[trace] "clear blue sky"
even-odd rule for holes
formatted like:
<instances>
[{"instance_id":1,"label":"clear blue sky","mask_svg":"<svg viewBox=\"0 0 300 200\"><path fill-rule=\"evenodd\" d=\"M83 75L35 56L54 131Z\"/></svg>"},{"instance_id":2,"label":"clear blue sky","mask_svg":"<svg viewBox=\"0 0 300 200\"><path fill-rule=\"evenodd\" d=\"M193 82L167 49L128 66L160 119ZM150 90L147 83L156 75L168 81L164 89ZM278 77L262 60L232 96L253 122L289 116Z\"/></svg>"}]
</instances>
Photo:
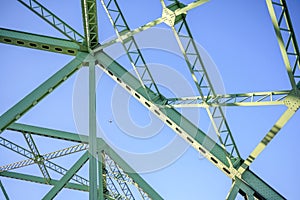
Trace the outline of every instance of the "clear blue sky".
<instances>
[{"instance_id":1,"label":"clear blue sky","mask_svg":"<svg viewBox=\"0 0 300 200\"><path fill-rule=\"evenodd\" d=\"M236 0L226 1L210 0L212 1L193 10L188 13L187 20L196 41L204 47L215 63L224 82L226 93L239 93L280 90L290 89L287 74L284 67L266 5L264 1L240 1ZM231 181L219 170L209 162L201 157L194 149L189 148L182 156L173 163L164 168L148 173L141 174L148 183L167 200L180 199L224 199L230 189ZM72 59L72 57L53 53L0 44L1 69L0 90L1 94L0 115L3 113ZM298 111L262 154L254 162L251 169L288 199L297 199L298 195L300 175L298 170L300 162L298 144L300 138L299 128L300 115ZM284 106L269 107L231 107L226 109L226 116L242 157L246 158L253 149L273 125L285 110ZM111 109L111 91L115 88L115 83L104 75L98 83L98 108L97 117L106 133L109 133L109 139L121 148L139 153L157 150L170 142L176 136L168 127L164 127L157 135L146 140L128 137L115 122ZM76 74L34 108L21 118L19 122L76 132L72 108L72 98ZM63 36L16 1L4 0L0 8L0 27L59 37ZM152 1L124 0L119 2L130 27L135 28L161 16L161 7L159 1ZM49 1L43 0L42 3L77 30L83 34L81 15L80 1L71 0L55 1ZM26 199L40 199L51 187L3 178L1 178L11 199L22 199L26 193ZM98 0L98 17L100 42L114 36L114 32ZM129 107L131 116L139 126L146 126L149 122L148 111L132 98ZM288 4L298 42L300 38L300 2L289 0ZM46 153L70 145L63 142L54 145L54 139L51 145L44 139L36 138L41 154ZM1 158L0 165L22 160L21 156L16 155L1 147ZM57 199L79 199L88 198L85 193L65 190L58 195ZM177 69L186 68L173 62L168 63L159 57L151 57L152 52L145 54L150 56L145 59L151 63L167 64ZM20 144L26 144L20 134L6 132L2 135L13 140ZM75 155L66 160L59 158L57 162L68 167L76 160ZM18 171L25 172L39 171L37 166L30 166ZM201 111L200 119L206 122L205 113ZM123 144L114 139L122 137ZM108 123L109 119L113 119L113 123ZM159 27L169 28L163 25Z\"/></svg>"}]
</instances>

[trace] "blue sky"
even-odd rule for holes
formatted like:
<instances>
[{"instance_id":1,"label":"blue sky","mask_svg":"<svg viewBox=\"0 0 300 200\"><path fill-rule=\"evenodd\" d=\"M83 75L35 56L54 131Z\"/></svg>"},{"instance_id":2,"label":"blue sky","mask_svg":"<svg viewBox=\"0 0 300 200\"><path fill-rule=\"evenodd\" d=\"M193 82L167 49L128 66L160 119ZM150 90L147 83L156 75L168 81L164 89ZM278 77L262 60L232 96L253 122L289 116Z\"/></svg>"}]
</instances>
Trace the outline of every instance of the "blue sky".
<instances>
[{"instance_id":1,"label":"blue sky","mask_svg":"<svg viewBox=\"0 0 300 200\"><path fill-rule=\"evenodd\" d=\"M290 88L287 74L284 67L266 5L264 1L212 1L193 10L188 13L187 20L196 42L203 46L214 62L222 78L227 93L238 93L285 90ZM201 157L194 149L189 148L180 158L166 167L152 172L142 174L146 181L165 199L225 199L232 182L219 170L209 162ZM69 56L0 44L2 65L1 70L0 89L1 95L0 114L3 113L73 58ZM254 162L251 169L288 199L296 199L299 187L300 174L297 167L300 163L298 144L300 138L298 127L300 116L299 111L287 124L259 157ZM116 85L108 76L103 76L100 80L98 85L97 114L98 120L110 141L119 147L131 152L143 153L156 150L169 143L176 135L167 127L163 127L157 135L146 140L127 136L116 123L112 111L112 92ZM269 106L267 107L234 107L226 108L227 119L242 157L246 158L286 109L282 106ZM76 132L72 106L74 86L77 73L20 119L19 122L52 128ZM1 19L0 26L6 28L59 37L63 36L16 1L6 1L2 3L0 15ZM124 0L119 2L130 27L136 28L161 16L161 9L159 1L152 1ZM81 33L83 33L81 14L80 1L64 0L59 2L42 0L42 3ZM6 187L11 199L20 199L24 197L24 193L33 199L39 199L51 188L30 183L1 178L1 180ZM175 69L192 84L191 80L182 68L187 68L182 61L162 60L162 55L146 50L145 54L147 62L167 65ZM129 104L130 115L139 126L147 126L150 122L148 111L132 98ZM114 32L99 2L98 17L100 42L114 36ZM300 18L299 14L300 2L289 0L288 3L297 39L300 39ZM54 143L37 137L36 139L41 153L45 153L70 145L63 142ZM5 149L1 148L2 159L0 165L22 160L22 157L11 153ZM83 193L64 190L56 199L80 199L88 197ZM20 134L7 132L2 135L21 144L25 144ZM56 162L68 167L76 160L76 156L71 156L68 160L60 159ZM200 114L201 126L205 127L209 125L205 113L201 109ZM19 171L28 172L38 171L36 166L30 166ZM126 64L125 58L121 58L120 62ZM167 85L164 91L169 95ZM114 123L107 123L111 118ZM165 24L160 28L168 28ZM129 65L125 67L130 69Z\"/></svg>"}]
</instances>

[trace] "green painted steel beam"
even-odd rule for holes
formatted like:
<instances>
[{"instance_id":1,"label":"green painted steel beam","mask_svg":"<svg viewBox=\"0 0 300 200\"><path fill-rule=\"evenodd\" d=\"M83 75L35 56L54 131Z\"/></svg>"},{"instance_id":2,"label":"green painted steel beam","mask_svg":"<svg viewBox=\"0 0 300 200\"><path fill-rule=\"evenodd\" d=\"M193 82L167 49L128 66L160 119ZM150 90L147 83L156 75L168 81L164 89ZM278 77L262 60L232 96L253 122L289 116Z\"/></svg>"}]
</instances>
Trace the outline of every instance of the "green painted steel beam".
<instances>
[{"instance_id":1,"label":"green painted steel beam","mask_svg":"<svg viewBox=\"0 0 300 200\"><path fill-rule=\"evenodd\" d=\"M79 142L84 141L82 142L88 143L88 137L84 135L80 135L75 133L66 132L62 131L49 129L33 126L16 124L12 124L11 126L15 126L13 129L9 128L10 130L19 131L31 131L31 134L35 134L41 136L48 137L65 140L70 141ZM260 196L264 196L271 197L269 196L275 197L278 199L285 199L282 196L266 183L251 171L248 168L243 174L242 180L245 180L246 183L257 192L263 194ZM107 152L110 157L111 155L113 159L114 157L108 152L116 153L108 146L107 146L103 139L98 138L98 144L99 152L102 148L103 149ZM125 170L130 171L131 170L130 165L129 167L128 165L129 169L125 167L125 169L122 164L121 167ZM134 180L138 183L139 183L139 178L135 179ZM120 164L117 159L116 163ZM20 125L17 128L16 125ZM117 158L120 156L116 155ZM138 173L136 176L139 177Z\"/></svg>"},{"instance_id":2,"label":"green painted steel beam","mask_svg":"<svg viewBox=\"0 0 300 200\"><path fill-rule=\"evenodd\" d=\"M284 100L290 92L287 90L285 91L260 92L249 93L231 94L211 96L204 96L204 101L201 96L188 97L174 98L168 98L168 103L164 106L177 108L190 107L200 107L204 108L208 107L229 106L263 106L284 105Z\"/></svg>"},{"instance_id":3,"label":"green painted steel beam","mask_svg":"<svg viewBox=\"0 0 300 200\"><path fill-rule=\"evenodd\" d=\"M236 199L237 193L239 192L245 199L249 200L260 199L264 199L256 194L255 195L255 191L246 184L240 179L236 177L235 181L233 183L230 191L226 198L226 200L232 200Z\"/></svg>"},{"instance_id":4,"label":"green painted steel beam","mask_svg":"<svg viewBox=\"0 0 300 200\"><path fill-rule=\"evenodd\" d=\"M81 143L88 144L88 136L84 135L76 134L69 132L57 130L55 130L47 128L34 126L25 124L18 123L14 123L10 125L9 125L7 129L8 130L10 130L20 132L25 132L36 135L47 137L64 140L68 141Z\"/></svg>"},{"instance_id":5,"label":"green painted steel beam","mask_svg":"<svg viewBox=\"0 0 300 200\"><path fill-rule=\"evenodd\" d=\"M215 90L205 65L200 54L189 27L184 16L181 20L173 19L173 23L168 23L172 30L174 34L179 47L186 61L187 66L189 70L194 83L203 101L206 102L205 96L217 96ZM223 111L221 107L205 107L213 127L218 137L220 143L227 155L228 162L232 165L234 164L234 158L236 157L241 158L238 149L236 145L228 123L226 119ZM179 8L180 6L179 1L175 0ZM168 12L172 12L170 9Z\"/></svg>"},{"instance_id":6,"label":"green painted steel beam","mask_svg":"<svg viewBox=\"0 0 300 200\"><path fill-rule=\"evenodd\" d=\"M85 35L86 41L85 41L89 49L93 49L95 47L99 44L98 31L97 12L97 7L96 0L81 0L82 4L82 8L83 20Z\"/></svg>"},{"instance_id":7,"label":"green painted steel beam","mask_svg":"<svg viewBox=\"0 0 300 200\"><path fill-rule=\"evenodd\" d=\"M96 142L97 134L96 104L96 84L95 61L96 60L93 59L89 60L89 112L87 118L88 116L89 127L88 131L89 137L89 180L90 186L89 195L89 199L92 200L98 199L98 195L97 191L98 187L98 176L97 169L98 165L97 158L97 140Z\"/></svg>"},{"instance_id":8,"label":"green painted steel beam","mask_svg":"<svg viewBox=\"0 0 300 200\"><path fill-rule=\"evenodd\" d=\"M79 170L88 160L89 156L89 153L87 152L85 152L68 171L59 181L58 183L54 185L54 186L43 198L43 200L53 199L64 187Z\"/></svg>"},{"instance_id":9,"label":"green painted steel beam","mask_svg":"<svg viewBox=\"0 0 300 200\"><path fill-rule=\"evenodd\" d=\"M137 173L113 150L110 146L105 143L103 139L99 138L98 141L98 148L103 151L114 161L121 167L123 171L125 171L130 178L136 183L137 183L139 187L143 189L143 191L147 193L151 199L153 199L158 200L163 199L148 183L144 181L142 177Z\"/></svg>"},{"instance_id":10,"label":"green painted steel beam","mask_svg":"<svg viewBox=\"0 0 300 200\"><path fill-rule=\"evenodd\" d=\"M5 198L5 200L9 200L9 197L3 185L1 179L0 181L0 187Z\"/></svg>"},{"instance_id":11,"label":"green painted steel beam","mask_svg":"<svg viewBox=\"0 0 300 200\"><path fill-rule=\"evenodd\" d=\"M3 114L0 117L0 134L11 124L16 121L24 114L33 107L46 96L51 93L54 89L66 80L76 71L81 67L81 64L83 60L87 55L86 53L79 53L74 59L57 72L47 80L39 86L29 94L16 104Z\"/></svg>"},{"instance_id":12,"label":"green painted steel beam","mask_svg":"<svg viewBox=\"0 0 300 200\"><path fill-rule=\"evenodd\" d=\"M7 29L1 28L0 29L0 42L3 43L13 45L30 48L45 51L47 51L75 56L76 56L79 51L86 52L88 51L85 47L81 46L74 42L68 40L52 37L41 35L30 33Z\"/></svg>"},{"instance_id":13,"label":"green painted steel beam","mask_svg":"<svg viewBox=\"0 0 300 200\"><path fill-rule=\"evenodd\" d=\"M103 52L99 52L96 56L99 63L100 68L116 82L120 85L152 112L158 117L163 120L163 122L171 128L180 136L184 139L199 152L205 156L210 161L232 179L234 180L235 176L241 176L237 170L240 165L241 160L237 160L233 168L230 168L226 155L222 147L214 141L196 126L179 113L179 112L172 108L159 108L165 101L160 99L157 106L148 101L147 96L144 91L138 80L119 64ZM253 188L261 197L272 197L268 199L285 199L280 194L258 177L248 169L243 174L242 180L251 188ZM258 188L260 187L264 188L263 190ZM145 103L147 102L150 106L150 107Z\"/></svg>"},{"instance_id":14,"label":"green painted steel beam","mask_svg":"<svg viewBox=\"0 0 300 200\"><path fill-rule=\"evenodd\" d=\"M177 133L191 144L195 145L197 151L202 152L202 151L198 149L200 147L205 149L206 154L214 157L213 159L219 163L223 163L223 167L227 168L229 165L224 150L213 140L209 137L196 126L179 113L179 112L172 108L160 108L167 100L163 96L157 101L152 104L148 98L148 96L145 92L139 81L131 74L125 69L106 54L102 52L95 56L97 56L101 69L111 77L119 84L124 88L131 88L130 94L143 104L148 110L149 108L145 102L153 106L151 110L153 113L161 119L163 118L165 123ZM151 93L151 90L147 93L155 98L155 93ZM121 84L118 80L117 79L121 80ZM156 113L159 112L159 114ZM168 119L169 123L167 121Z\"/></svg>"},{"instance_id":15,"label":"green painted steel beam","mask_svg":"<svg viewBox=\"0 0 300 200\"><path fill-rule=\"evenodd\" d=\"M158 98L159 98L160 94L159 90L148 67L144 57L135 40L134 37L130 37L125 40L122 39L121 35L122 33L130 31L129 25L128 25L122 12L116 0L100 0L112 25L123 47L132 66L141 84L144 88L147 94L146 86L151 90L152 90L156 93Z\"/></svg>"},{"instance_id":16,"label":"green painted steel beam","mask_svg":"<svg viewBox=\"0 0 300 200\"><path fill-rule=\"evenodd\" d=\"M31 175L14 172L10 172L6 171L4 172L0 172L0 176L8 178L11 178L26 181L42 184L49 185L57 185L59 182L59 180L52 179L48 182L47 183L43 177L40 177ZM89 190L88 186L80 184L74 183L68 183L63 187L70 189L76 190L83 191L87 192Z\"/></svg>"},{"instance_id":17,"label":"green painted steel beam","mask_svg":"<svg viewBox=\"0 0 300 200\"><path fill-rule=\"evenodd\" d=\"M69 25L44 6L36 0L18 0L18 1L41 18L68 38L74 42L80 44L84 41L84 37Z\"/></svg>"},{"instance_id":18,"label":"green painted steel beam","mask_svg":"<svg viewBox=\"0 0 300 200\"><path fill-rule=\"evenodd\" d=\"M34 155L28 150L8 140L1 137L0 138L0 145L23 156L28 158L34 160ZM43 162L47 168L52 170L62 175L64 175L67 171L68 170L50 161L46 160L43 161L45 162ZM81 184L86 185L88 184L88 180L78 175L75 175L72 179L77 182Z\"/></svg>"},{"instance_id":19,"label":"green painted steel beam","mask_svg":"<svg viewBox=\"0 0 300 200\"><path fill-rule=\"evenodd\" d=\"M26 131L24 132L29 132L32 134L41 136L54 138L64 140L78 142L88 143L89 139L88 140L89 137L85 135L81 135L74 133L67 132L56 130L39 127L21 124L18 124L14 123L7 129L9 130L21 132ZM113 159L117 159L115 160L114 160L123 170L133 172L135 171L119 156L112 150L112 148L107 145L101 138L97 138L97 149L98 155L99 157L99 152L104 151ZM155 193L156 193L138 174L134 173L129 173L131 174L127 174L137 183L138 183L139 187L143 189L144 192L150 195L150 194L154 192L154 196L156 197ZM98 168L98 173L100 173L99 169L100 163L99 163ZM97 161L100 162L102 161L100 160ZM147 187L150 187L150 188L147 189Z\"/></svg>"},{"instance_id":20,"label":"green painted steel beam","mask_svg":"<svg viewBox=\"0 0 300 200\"><path fill-rule=\"evenodd\" d=\"M104 174L104 169L103 165L104 161L102 154L99 150L97 156L98 172L97 170L98 176L98 200L105 200L104 197L104 191L108 190L107 189L105 184L104 183L104 179L103 172Z\"/></svg>"},{"instance_id":21,"label":"green painted steel beam","mask_svg":"<svg viewBox=\"0 0 300 200\"><path fill-rule=\"evenodd\" d=\"M95 53L99 52L103 49L115 43L120 42L121 42L121 40L125 40L135 35L136 34L148 29L161 23L169 21L168 17L164 16L163 17L163 13L162 16L146 24L131 31L124 32L117 38L109 41L100 45L93 49L93 53ZM199 6L209 1L207 0L198 0L182 7L178 7L177 4L172 4L167 7L167 9L172 9L174 12L171 13L171 15L175 15L175 17L184 14L186 14L186 12Z\"/></svg>"},{"instance_id":22,"label":"green painted steel beam","mask_svg":"<svg viewBox=\"0 0 300 200\"><path fill-rule=\"evenodd\" d=\"M84 144L82 143L80 144L66 148L45 154L40 156L40 159L42 159L42 161L46 161L57 158L61 157L75 153L83 151L88 149L88 144ZM35 164L35 161L32 159L27 159L25 160L24 160L16 162L2 166L0 166L0 171L8 171L19 168Z\"/></svg>"},{"instance_id":23,"label":"green painted steel beam","mask_svg":"<svg viewBox=\"0 0 300 200\"><path fill-rule=\"evenodd\" d=\"M296 112L290 109L287 109L284 113L275 124L269 131L256 147L254 149L250 154L248 157L240 167L238 171L242 174L262 152L267 146L275 137L278 133L283 127L292 117L295 113Z\"/></svg>"},{"instance_id":24,"label":"green painted steel beam","mask_svg":"<svg viewBox=\"0 0 300 200\"><path fill-rule=\"evenodd\" d=\"M30 150L34 157L34 159L40 169L41 172L46 180L46 181L50 181L51 178L49 173L45 166L43 157L41 156L37 147L35 143L31 134L27 133L23 133L23 137L24 136Z\"/></svg>"},{"instance_id":25,"label":"green painted steel beam","mask_svg":"<svg viewBox=\"0 0 300 200\"><path fill-rule=\"evenodd\" d=\"M129 186L130 183L133 183L132 179L126 174L122 168L121 169L117 163L106 154L108 153L103 152L103 155L106 167L106 176L109 176L115 180L118 184L118 188L121 188L123 194L126 199L134 199L134 196Z\"/></svg>"},{"instance_id":26,"label":"green painted steel beam","mask_svg":"<svg viewBox=\"0 0 300 200\"><path fill-rule=\"evenodd\" d=\"M239 188L235 182L233 182L233 183L228 194L226 198L226 200L235 200L239 192Z\"/></svg>"},{"instance_id":27,"label":"green painted steel beam","mask_svg":"<svg viewBox=\"0 0 300 200\"><path fill-rule=\"evenodd\" d=\"M266 2L268 9L272 22L276 35L284 64L286 68L291 85L293 89L297 89L299 86L296 85L300 83L300 54L299 47L297 42L296 37L292 24L287 5L285 0L280 0L280 3L277 3L271 0L266 0ZM276 11L275 7L279 7L280 11L279 18L276 17ZM288 34L287 38L283 36Z\"/></svg>"}]
</instances>

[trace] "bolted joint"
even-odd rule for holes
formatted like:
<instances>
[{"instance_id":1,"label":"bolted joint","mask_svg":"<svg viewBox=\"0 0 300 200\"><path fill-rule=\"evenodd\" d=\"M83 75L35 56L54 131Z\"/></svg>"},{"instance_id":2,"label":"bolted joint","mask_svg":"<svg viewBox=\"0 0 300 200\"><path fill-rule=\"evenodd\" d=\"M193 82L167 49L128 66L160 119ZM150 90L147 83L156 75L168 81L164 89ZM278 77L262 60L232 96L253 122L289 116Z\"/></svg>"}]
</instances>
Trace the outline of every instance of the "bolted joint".
<instances>
[{"instance_id":1,"label":"bolted joint","mask_svg":"<svg viewBox=\"0 0 300 200\"><path fill-rule=\"evenodd\" d=\"M44 163L44 157L40 155L34 157L34 162L38 164L40 164Z\"/></svg>"},{"instance_id":2,"label":"bolted joint","mask_svg":"<svg viewBox=\"0 0 300 200\"><path fill-rule=\"evenodd\" d=\"M167 7L163 9L162 16L164 23L165 23L171 27L172 27L176 24L184 19L186 14L184 14L176 15L175 11L171 9L173 8L171 7L169 8Z\"/></svg>"},{"instance_id":3,"label":"bolted joint","mask_svg":"<svg viewBox=\"0 0 300 200\"><path fill-rule=\"evenodd\" d=\"M292 90L289 95L285 98L284 103L289 109L295 112L299 109L300 105L300 91L299 89L297 90Z\"/></svg>"},{"instance_id":4,"label":"bolted joint","mask_svg":"<svg viewBox=\"0 0 300 200\"><path fill-rule=\"evenodd\" d=\"M170 27L174 26L176 17L175 12L171 10L168 8L164 8L163 10L162 17L164 21L167 25L172 26Z\"/></svg>"}]
</instances>

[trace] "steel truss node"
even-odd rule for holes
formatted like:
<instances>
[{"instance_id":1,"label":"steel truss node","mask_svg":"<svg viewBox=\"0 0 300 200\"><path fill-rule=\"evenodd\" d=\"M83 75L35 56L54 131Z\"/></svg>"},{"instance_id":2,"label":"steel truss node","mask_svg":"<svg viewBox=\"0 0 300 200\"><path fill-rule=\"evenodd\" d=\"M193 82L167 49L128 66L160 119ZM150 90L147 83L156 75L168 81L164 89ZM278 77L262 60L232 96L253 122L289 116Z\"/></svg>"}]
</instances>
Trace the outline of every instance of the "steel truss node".
<instances>
[{"instance_id":1,"label":"steel truss node","mask_svg":"<svg viewBox=\"0 0 300 200\"><path fill-rule=\"evenodd\" d=\"M43 199L53 199L65 188L89 193L89 199L142 199L146 200L151 199L158 200L163 198L110 147L103 139L96 136L96 67L100 68L104 73L122 87L134 98L161 120L191 146L232 180L232 185L226 199L235 199L239 193L246 199L285 199L283 196L250 170L250 165L261 153L298 110L300 106L300 59L299 48L287 5L286 0L265 0L277 38L283 61L290 81L291 89L275 91L229 94L217 94L201 55L194 40L187 21L188 12L209 1L197 0L186 5L177 0L161 1L162 13L160 17L138 28L130 29L120 6L116 0L81 0L81 4L84 36L77 31L37 0L17 0L21 4L61 33L66 39L59 38L4 28L0 28L0 42L5 44L12 45L73 56L72 60L21 100L0 116L0 134L4 133L0 138L0 146L22 156L26 159L0 166L0 177L22 180L51 186L50 190L44 195ZM88 135L84 135L41 127L18 123L18 120L82 67L87 67L89 71L89 114ZM166 24L173 33L199 96L167 98L161 91L153 76L144 56L135 39L134 35L162 23ZM245 160L240 154L224 112L224 106L270 106L278 105L285 106L286 110ZM178 108L205 108L218 139L217 143L197 126L180 113ZM102 6L116 34L116 38L102 44L99 43L97 10L98 6ZM103 51L108 47L116 43L121 43L135 73L131 74L128 70ZM36 136L72 143L69 147L58 149L52 152L41 154L35 139ZM78 158L69 170L55 163L55 159L75 154ZM42 176L13 171L30 165L36 165ZM17 143L6 137L18 133L22 134L27 147ZM78 172L88 163L88 179ZM5 189L5 185L0 181L0 187L5 199L9 199L9 194Z\"/></svg>"}]
</instances>

